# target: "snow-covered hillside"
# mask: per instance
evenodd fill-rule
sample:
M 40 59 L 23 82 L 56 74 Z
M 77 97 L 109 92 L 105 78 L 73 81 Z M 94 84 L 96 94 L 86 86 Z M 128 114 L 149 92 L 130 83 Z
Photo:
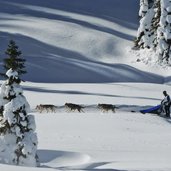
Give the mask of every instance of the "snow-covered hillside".
M 123 81 L 138 82 L 164 83 L 170 81 L 169 75 L 170 69 L 165 70 L 158 68 L 146 66 L 142 63 L 137 63 L 136 60 L 147 57 L 149 64 L 151 59 L 150 53 L 147 53 L 143 56 L 138 56 L 136 52 L 130 51 L 133 46 L 133 41 L 137 34 L 138 22 L 138 14 L 139 4 L 138 0 L 93 0 L 51 0 L 47 1 L 33 0 L 28 1 L 24 0 L 0 0 L 0 41 L 3 42 L 0 47 L 0 59 L 5 57 L 4 53 L 10 39 L 14 39 L 23 53 L 23 57 L 27 59 L 27 67 L 28 73 L 23 79 L 36 82 L 69 83 L 71 82 L 76 83 L 117 82 Z
M 4 52 L 10 39 L 14 39 L 22 51 L 24 56 L 27 60 L 27 67 L 28 73 L 25 77 L 25 80 L 39 82 L 103 82 L 124 81 L 124 80 L 145 82 L 156 82 L 156 76 L 141 71 L 130 66 L 124 64 L 129 56 L 127 53 L 133 44 L 132 41 L 136 35 L 136 30 L 138 26 L 138 6 L 139 4 L 137 0 L 129 0 L 125 1 L 115 0 L 71 0 L 48 0 L 50 1 L 32 0 L 28 1 L 24 0 L 0 0 L 0 41 L 3 42 L 0 47 L 0 59 L 4 58 Z M 142 75 L 150 75 L 151 77 L 146 80 L 142 79 Z M 128 73 L 128 77 L 125 73 Z

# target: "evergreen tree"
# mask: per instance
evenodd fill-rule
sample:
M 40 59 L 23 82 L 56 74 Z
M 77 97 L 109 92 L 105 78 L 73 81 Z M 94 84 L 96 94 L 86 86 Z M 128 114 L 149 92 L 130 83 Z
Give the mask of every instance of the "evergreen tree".
M 24 97 L 22 89 L 20 85 L 21 80 L 20 79 L 17 72 L 12 69 L 9 69 L 6 74 L 8 78 L 6 82 L 3 83 L 1 87 L 0 97 L 0 104 L 1 108 L 0 117 L 0 153 L 1 159 L 0 157 L 0 162 L 10 164 L 20 165 L 27 166 L 38 166 L 38 158 L 36 153 L 37 149 L 37 136 L 35 132 L 35 123 L 33 115 L 28 115 L 30 108 L 28 103 L 25 97 Z
M 159 62 L 160 63 L 162 63 L 171 64 L 171 1 L 169 0 L 150 0 L 152 1 L 146 0 L 141 0 L 140 5 L 140 9 L 139 14 L 141 18 L 140 21 L 140 25 L 138 31 L 137 38 L 135 42 L 135 47 L 141 49 L 148 48 L 153 49 L 156 55 Z M 150 1 L 151 5 L 149 7 L 149 3 Z
M 15 42 L 16 41 L 10 40 L 8 47 L 5 53 L 6 53 L 7 57 L 7 58 L 4 59 L 4 63 L 3 68 L 4 66 L 5 71 L 9 70 L 10 68 L 18 72 L 19 75 L 25 74 L 26 73 L 25 66 L 24 64 L 26 60 L 21 57 L 21 53 L 22 54 Z
M 140 0 L 140 8 L 139 12 L 140 20 L 140 25 L 138 30 L 137 39 L 135 41 L 135 47 L 138 48 L 150 48 L 154 38 L 153 39 L 152 28 L 152 20 L 154 16 L 154 11 L 153 7 L 154 1 L 152 0 Z
M 154 16 L 152 20 L 151 29 L 151 33 L 153 36 L 153 41 L 151 46 L 156 52 L 156 48 L 158 44 L 157 31 L 160 24 L 161 8 L 160 0 L 155 0 L 154 3 L 153 8 L 154 12 Z
M 160 25 L 157 30 L 157 38 L 158 42 L 157 51 L 156 50 L 158 57 L 159 55 L 159 61 L 162 62 L 160 61 L 167 63 L 171 62 L 171 2 L 168 0 L 160 0 L 161 12 L 160 21 Z

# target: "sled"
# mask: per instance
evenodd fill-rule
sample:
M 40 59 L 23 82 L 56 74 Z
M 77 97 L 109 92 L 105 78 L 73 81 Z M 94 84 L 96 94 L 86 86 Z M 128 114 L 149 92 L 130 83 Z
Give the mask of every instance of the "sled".
M 158 105 L 153 107 L 147 108 L 149 109 L 140 110 L 140 112 L 144 114 L 147 113 L 160 114 L 161 112 L 161 105 Z

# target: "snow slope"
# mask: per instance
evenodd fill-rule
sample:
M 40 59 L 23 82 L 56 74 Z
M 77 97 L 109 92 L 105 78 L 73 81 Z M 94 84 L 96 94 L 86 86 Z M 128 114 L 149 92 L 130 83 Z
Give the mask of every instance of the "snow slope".
M 24 76 L 25 80 L 37 82 L 66 83 L 74 83 L 119 82 L 139 82 L 164 83 L 170 81 L 170 69 L 164 70 L 160 68 L 149 67 L 141 63 L 136 62 L 137 58 L 144 58 L 145 55 L 150 62 L 150 53 L 144 54 L 144 57 L 138 57 L 137 53 L 130 50 L 133 45 L 133 40 L 136 36 L 138 25 L 138 14 L 139 2 L 136 0 L 93 0 L 51 0 L 47 1 L 33 0 L 28 1 L 24 0 L 0 0 L 0 41 L 4 43 L 0 47 L 0 59 L 5 57 L 4 53 L 10 39 L 14 39 L 22 51 L 24 56 L 27 60 L 27 68 L 28 74 Z
M 121 81 L 128 80 L 128 81 L 149 82 L 156 82 L 158 75 L 147 73 L 127 65 L 122 62 L 127 60 L 129 50 L 133 44 L 132 41 L 136 34 L 136 30 L 138 26 L 138 0 L 132 0 L 123 1 L 117 0 L 94 0 L 93 2 L 90 0 L 71 0 L 52 0 L 48 1 L 32 0 L 28 1 L 24 0 L 0 0 L 0 39 L 3 43 L 0 48 L 0 57 L 4 58 L 4 52 L 7 46 L 9 39 L 14 39 L 17 43 L 22 51 L 24 56 L 27 60 L 27 67 L 28 73 L 25 77 L 25 80 L 37 82 L 82 82 L 86 83 L 97 82 L 111 82 L 116 81 L 119 76 Z M 141 75 L 151 75 L 145 81 Z M 158 82 L 163 82 L 161 78 Z

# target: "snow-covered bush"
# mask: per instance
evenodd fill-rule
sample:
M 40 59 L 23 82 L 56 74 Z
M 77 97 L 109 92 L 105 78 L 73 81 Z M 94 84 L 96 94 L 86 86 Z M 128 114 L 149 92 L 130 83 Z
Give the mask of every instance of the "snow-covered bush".
M 33 115 L 28 115 L 30 108 L 28 103 L 26 99 L 23 95 L 22 89 L 20 85 L 21 80 L 20 79 L 17 72 L 11 69 L 6 72 L 8 79 L 5 83 L 3 83 L 1 87 L 0 98 L 1 113 L 0 118 L 0 162 L 8 164 L 11 164 L 27 166 L 38 166 L 39 164 L 37 154 L 37 136 L 35 132 L 35 123 Z

